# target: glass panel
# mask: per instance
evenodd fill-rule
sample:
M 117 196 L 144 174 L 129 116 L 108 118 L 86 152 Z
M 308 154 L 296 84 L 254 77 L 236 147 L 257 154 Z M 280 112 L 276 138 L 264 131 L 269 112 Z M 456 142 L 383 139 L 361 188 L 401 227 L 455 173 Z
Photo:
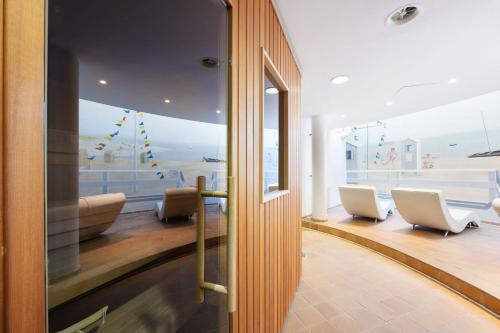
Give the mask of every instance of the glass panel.
M 271 192 L 281 190 L 280 177 L 280 106 L 280 92 L 276 86 L 269 77 L 267 70 L 265 74 L 264 86 L 265 90 L 264 95 L 264 115 L 263 144 L 263 190 L 265 194 Z
M 427 110 L 354 127 L 346 138 L 346 157 L 348 183 L 368 183 L 377 187 L 382 194 L 390 195 L 390 189 L 396 186 L 407 186 L 425 188 L 441 189 L 450 204 L 475 210 L 486 220 L 499 220 L 490 207 L 493 199 L 499 196 L 500 148 L 500 114 L 497 109 L 500 104 L 500 90 L 491 93 Z
M 196 178 L 205 175 L 208 189 L 226 190 L 227 169 L 228 11 L 221 1 L 199 0 L 143 1 L 115 0 L 91 2 L 87 0 L 48 0 L 46 151 L 47 169 L 47 295 L 49 332 L 56 332 L 77 324 L 72 330 L 111 332 L 227 332 L 228 320 L 225 295 L 207 291 L 204 304 L 197 303 L 196 256 Z M 226 203 L 221 199 L 207 198 L 205 202 L 206 244 L 205 276 L 208 282 L 226 285 Z

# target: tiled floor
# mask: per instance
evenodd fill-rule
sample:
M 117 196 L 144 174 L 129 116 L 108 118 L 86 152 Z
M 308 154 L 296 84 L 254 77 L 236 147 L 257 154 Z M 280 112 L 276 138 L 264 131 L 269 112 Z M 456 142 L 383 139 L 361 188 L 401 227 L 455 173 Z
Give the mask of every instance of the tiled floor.
M 354 220 L 341 206 L 328 209 L 328 223 L 313 223 L 325 231 L 358 242 L 362 239 L 370 240 L 370 243 L 360 243 L 379 251 L 383 250 L 379 244 L 394 250 L 390 253 L 382 252 L 388 255 L 397 258 L 437 279 L 461 291 L 469 296 L 486 305 L 491 309 L 500 313 L 500 284 L 498 283 L 500 274 L 500 226 L 483 223 L 479 228 L 467 229 L 459 234 L 450 234 L 446 237 L 439 231 L 418 227 L 413 231 L 411 224 L 406 223 L 396 210 L 394 214 L 385 221 L 375 224 L 371 220 L 356 217 Z M 417 259 L 408 261 L 407 257 Z M 419 263 L 426 263 L 426 267 Z
M 303 278 L 283 328 L 283 333 L 298 332 L 330 332 L 334 333 L 367 332 L 377 333 L 388 332 L 426 332 L 481 333 L 500 332 L 500 321 L 482 309 L 459 296 L 453 292 L 416 272 L 378 254 L 350 242 L 312 230 L 303 229 L 303 250 L 308 255 L 303 260 Z

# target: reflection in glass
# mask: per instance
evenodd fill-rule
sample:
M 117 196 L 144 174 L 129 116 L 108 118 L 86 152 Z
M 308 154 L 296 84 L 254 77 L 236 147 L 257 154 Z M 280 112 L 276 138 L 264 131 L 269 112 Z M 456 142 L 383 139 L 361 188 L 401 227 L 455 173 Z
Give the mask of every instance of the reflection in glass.
M 280 176 L 279 172 L 280 160 L 280 92 L 276 86 L 270 79 L 266 70 L 264 85 L 264 89 L 263 136 L 263 190 L 265 194 L 270 192 L 279 191 L 280 189 Z
M 49 0 L 48 4 L 46 152 L 47 168 L 47 295 L 49 332 L 56 332 L 77 324 L 76 330 L 90 331 L 100 325 L 100 332 L 184 332 L 227 331 L 226 296 L 207 292 L 206 303 L 197 304 L 195 245 L 196 208 L 192 207 L 197 176 L 206 176 L 209 190 L 226 190 L 227 162 L 227 35 L 227 8 L 219 1 L 193 0 L 100 1 L 74 0 Z M 226 216 L 222 199 L 206 199 L 205 204 L 207 232 L 206 279 L 226 286 L 225 249 Z

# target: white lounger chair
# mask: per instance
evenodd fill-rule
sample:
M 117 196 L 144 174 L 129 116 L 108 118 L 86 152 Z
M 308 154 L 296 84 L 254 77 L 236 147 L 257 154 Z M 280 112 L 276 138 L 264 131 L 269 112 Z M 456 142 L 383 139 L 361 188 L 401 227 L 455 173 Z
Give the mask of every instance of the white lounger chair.
M 166 221 L 171 218 L 178 218 L 180 217 L 188 219 L 197 211 L 197 189 L 189 187 L 187 188 L 174 188 L 165 190 L 163 202 L 157 202 L 155 205 L 155 212 L 160 221 Z
M 375 219 L 375 222 L 386 220 L 387 216 L 392 214 L 394 207 L 393 201 L 388 199 L 381 199 L 377 197 L 376 187 L 364 185 L 344 185 L 339 187 L 340 196 L 343 206 L 347 212 L 355 217 L 356 216 L 371 218 Z
M 480 223 L 480 219 L 478 215 L 472 211 L 460 209 L 449 209 L 443 196 L 441 190 L 405 188 L 393 188 L 392 195 L 399 213 L 408 223 L 413 225 L 413 229 L 417 225 L 428 227 L 445 231 L 445 237 L 450 231 L 454 233 L 460 233 L 467 227 L 479 227 Z
M 500 217 L 500 198 L 498 198 L 494 200 L 492 204 L 493 209 L 494 209 L 499 217 Z

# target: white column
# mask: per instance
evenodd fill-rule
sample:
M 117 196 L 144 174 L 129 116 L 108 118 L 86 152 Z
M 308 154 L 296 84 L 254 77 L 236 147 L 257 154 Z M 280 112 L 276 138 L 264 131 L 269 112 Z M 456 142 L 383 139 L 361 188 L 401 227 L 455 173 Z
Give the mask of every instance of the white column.
M 312 220 L 324 222 L 328 220 L 327 210 L 328 206 L 328 198 L 327 187 L 328 183 L 327 172 L 327 154 L 328 130 L 327 117 L 323 115 L 312 116 Z

